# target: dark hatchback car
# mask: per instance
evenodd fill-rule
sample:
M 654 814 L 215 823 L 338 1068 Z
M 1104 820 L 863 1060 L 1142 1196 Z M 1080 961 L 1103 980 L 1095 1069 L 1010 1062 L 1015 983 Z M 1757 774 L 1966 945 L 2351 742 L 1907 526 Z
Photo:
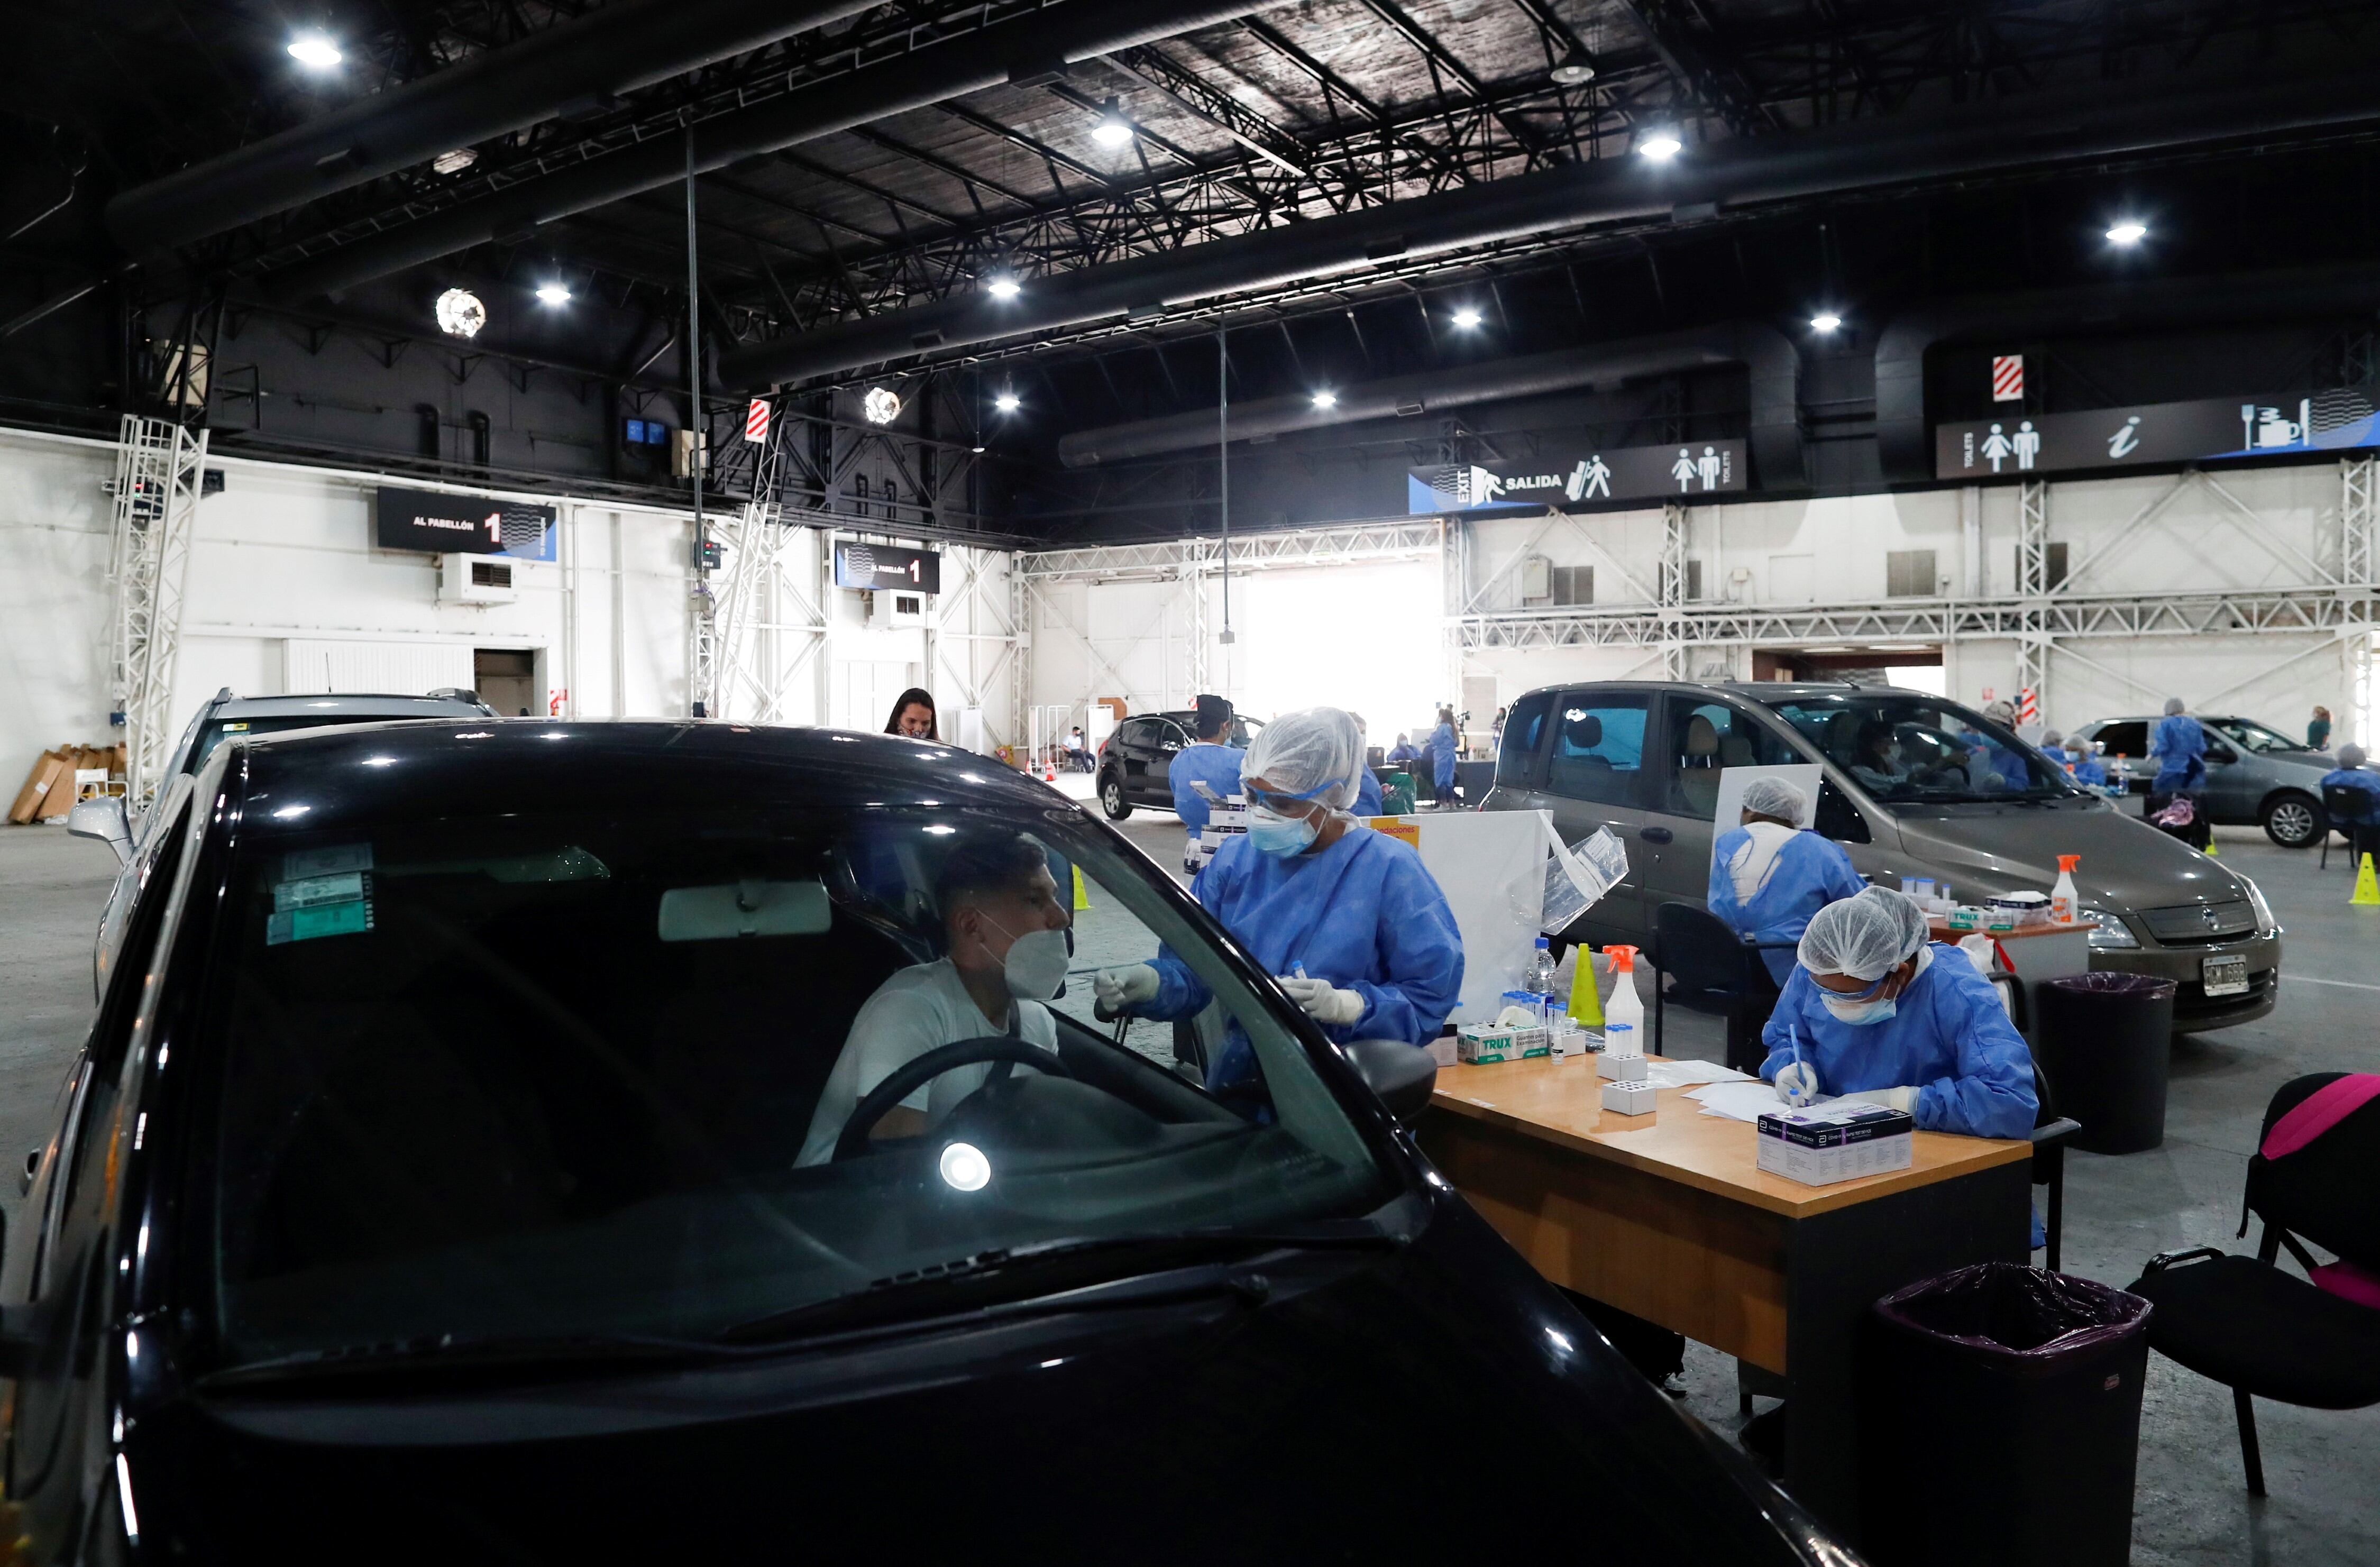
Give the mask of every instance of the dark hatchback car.
M 447 723 L 356 728 L 223 746 L 171 820 L 0 1272 L 0 1367 L 12 1380 L 6 1491 L 39 1559 L 111 1561 L 785 1561 L 810 1556 L 1123 1561 L 1512 1558 L 1590 1530 L 1599 1561 L 1783 1564 L 1849 1561 L 1793 1505 L 1647 1384 L 1432 1172 L 1395 1117 L 1428 1092 L 1427 1056 L 1405 1044 L 1333 1047 L 1183 892 L 1107 827 L 1029 781 L 956 750 L 884 736 L 698 724 Z M 1054 1052 L 1003 1034 L 976 1043 L 1010 1064 L 906 1141 L 856 1135 L 898 1082 L 861 1102 L 825 1163 L 795 1160 L 856 1010 L 884 979 L 939 951 L 929 889 L 953 847 L 1024 833 L 1084 877 Z M 1256 1100 L 1220 1102 L 1093 1019 L 1087 973 L 1165 943 L 1201 977 L 1261 1063 Z
M 1171 810 L 1174 805 L 1169 778 L 1172 756 L 1194 742 L 1195 712 L 1181 711 L 1138 715 L 1124 720 L 1101 746 L 1097 763 L 1096 792 L 1106 815 L 1116 821 L 1128 818 L 1135 805 Z M 1262 722 L 1234 715 L 1224 742 L 1245 750 L 1262 726 Z

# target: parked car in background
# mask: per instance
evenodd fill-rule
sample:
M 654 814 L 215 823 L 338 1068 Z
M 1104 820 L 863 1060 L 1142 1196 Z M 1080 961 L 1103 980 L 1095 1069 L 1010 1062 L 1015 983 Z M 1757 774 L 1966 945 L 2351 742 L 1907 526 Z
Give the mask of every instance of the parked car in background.
M 1169 773 L 1172 756 L 1194 742 L 1195 713 L 1187 710 L 1138 715 L 1123 720 L 1099 748 L 1096 774 L 1097 794 L 1106 816 L 1112 820 L 1125 820 L 1136 805 L 1172 810 L 1172 799 Z M 1235 714 L 1225 741 L 1245 750 L 1263 725 L 1261 722 Z
M 2273 843 L 2285 848 L 2306 848 L 2318 844 L 2327 826 L 2319 780 L 2337 765 L 2327 752 L 2314 750 L 2284 733 L 2246 718 L 2194 715 L 2206 735 L 2206 783 L 2198 799 L 2210 820 L 2218 825 L 2260 825 Z M 2155 771 L 2144 760 L 2158 717 L 2137 716 L 2095 721 L 2071 732 L 2070 739 L 2102 745 L 2110 764 L 2119 754 L 2128 760 L 2123 773 L 2132 793 L 2145 793 Z
M 1096 817 L 956 748 L 817 729 L 547 723 L 397 724 L 224 743 L 156 829 L 157 859 L 0 1266 L 0 1374 L 10 1380 L 6 1501 L 35 1561 L 191 1562 L 418 1563 L 429 1540 L 457 1560 L 784 1561 L 810 1556 L 1119 1562 L 1523 1560 L 1589 1524 L 1600 1564 L 1840 1567 L 1850 1552 L 1645 1379 L 1425 1161 L 1405 1124 L 1428 1100 L 1435 1066 L 1402 1040 L 1333 1044 L 1184 890 Z M 860 1009 L 886 980 L 943 954 L 935 890 L 1027 846 L 1092 888 L 1046 1044 L 1002 1033 L 917 1056 L 850 1111 L 826 1160 L 796 1160 Z M 1163 945 L 1192 966 L 1259 1063 L 1253 1094 L 1219 1098 L 1114 1038 L 1094 1014 L 1090 973 Z M 912 1130 L 868 1136 L 905 1095 L 955 1070 L 982 1075 Z M 1060 868 L 1034 906 L 1071 912 Z
M 1632 873 L 1573 928 L 1572 940 L 1645 943 L 1660 903 L 1705 904 L 1714 832 L 1719 772 L 1727 766 L 1816 763 L 1823 771 L 1815 829 L 1844 844 L 1857 869 L 1888 887 L 1912 875 L 1949 882 L 1960 901 L 2053 885 L 2059 854 L 2081 855 L 2076 884 L 2100 924 L 2092 938 L 2092 966 L 2175 979 L 2177 1029 L 2207 1029 L 2253 1020 L 2276 1004 L 2281 934 L 2255 884 L 2078 786 L 2011 732 L 1943 698 L 1882 687 L 1770 683 L 1713 685 L 1621 682 L 1539 688 L 1512 705 L 1488 809 L 1547 808 L 1567 842 L 1609 824 L 1626 843 Z
M 391 694 L 322 694 L 243 698 L 224 687 L 195 713 L 158 782 L 152 807 L 134 820 L 121 798 L 95 799 L 78 806 L 69 815 L 69 832 L 110 844 L 123 867 L 102 911 L 94 954 L 94 994 L 103 988 L 107 965 L 118 942 L 134 897 L 147 875 L 152 830 L 179 798 L 185 781 L 201 770 L 215 749 L 228 738 L 249 738 L 309 728 L 414 718 L 492 719 L 499 715 L 472 691 L 450 687 L 418 696 Z

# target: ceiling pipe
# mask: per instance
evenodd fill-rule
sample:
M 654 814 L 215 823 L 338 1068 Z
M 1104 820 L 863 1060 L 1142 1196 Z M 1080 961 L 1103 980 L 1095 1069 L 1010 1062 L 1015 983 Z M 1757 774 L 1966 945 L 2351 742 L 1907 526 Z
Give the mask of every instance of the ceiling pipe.
M 741 161 L 1004 83 L 1054 78 L 1062 67 L 1287 3 L 1283 0 L 1071 0 L 1065 5 L 922 47 L 909 55 L 695 125 L 698 173 L 715 172 Z M 299 299 L 337 295 L 358 285 L 480 244 L 527 234 L 542 225 L 685 179 L 683 144 L 674 138 L 615 152 L 395 228 L 271 276 L 266 285 L 285 298 Z
M 1232 436 L 1243 440 L 1431 413 L 1491 402 L 1611 384 L 1633 378 L 1740 364 L 1750 370 L 1751 443 L 1755 480 L 1764 491 L 1800 489 L 1807 484 L 1796 401 L 1798 353 L 1786 334 L 1763 322 L 1744 322 L 1467 365 L 1333 388 L 1335 405 L 1319 409 L 1307 393 L 1232 404 Z M 1079 468 L 1212 444 L 1213 415 L 1200 411 L 1070 432 L 1060 440 L 1058 453 L 1065 468 Z
M 528 128 L 556 115 L 864 12 L 880 0 L 835 0 L 795 6 L 782 0 L 618 0 L 581 20 L 562 24 L 405 84 L 366 95 L 257 142 L 119 194 L 105 208 L 106 227 L 127 252 L 148 255 L 217 234 L 428 161 L 443 152 Z
M 2210 277 L 2138 280 L 1947 301 L 1897 316 L 1878 337 L 1875 353 L 1876 427 L 1880 465 L 1888 484 L 1935 481 L 1934 444 L 1926 401 L 1925 361 L 1928 350 L 1939 345 L 1994 337 L 2003 342 L 2028 334 L 2064 337 L 2165 328 L 2352 315 L 2369 318 L 2380 304 L 2380 264 L 2362 263 Z
M 2251 137 L 2312 131 L 2380 119 L 2368 75 L 2348 74 L 2125 99 L 2097 90 L 1995 101 L 1926 119 L 1889 119 L 1702 145 L 1662 166 L 1631 156 L 1568 165 L 1033 280 L 1018 298 L 998 301 L 980 290 L 747 347 L 725 356 L 720 372 L 730 386 L 752 388 L 844 371 L 918 354 L 1160 310 L 1197 300 L 1363 269 L 1372 263 L 1592 225 L 1666 217 L 1683 223 L 1739 208 L 2025 168 L 2119 157 Z

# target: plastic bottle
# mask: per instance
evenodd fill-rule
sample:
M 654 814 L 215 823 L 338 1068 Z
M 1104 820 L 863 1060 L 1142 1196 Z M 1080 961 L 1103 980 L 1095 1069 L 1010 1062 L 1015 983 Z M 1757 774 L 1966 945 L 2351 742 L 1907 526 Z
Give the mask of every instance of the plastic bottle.
M 2079 917 L 2079 895 L 2071 874 L 2079 864 L 2080 855 L 2062 855 L 2058 856 L 2058 873 L 2050 895 L 2049 911 L 2051 922 L 2060 924 L 2073 923 Z
M 1541 1000 L 1543 1012 L 1548 1016 L 1558 1009 L 1554 1000 L 1557 985 L 1558 965 L 1550 952 L 1548 937 L 1541 935 L 1536 938 L 1536 950 L 1525 977 L 1524 989 L 1538 995 Z
M 1605 1007 L 1605 1027 L 1606 1053 L 1615 1055 L 1642 1055 L 1644 1004 L 1637 992 L 1633 977 L 1633 960 L 1639 950 L 1632 946 L 1615 945 L 1603 949 L 1611 959 L 1615 983 L 1611 996 Z

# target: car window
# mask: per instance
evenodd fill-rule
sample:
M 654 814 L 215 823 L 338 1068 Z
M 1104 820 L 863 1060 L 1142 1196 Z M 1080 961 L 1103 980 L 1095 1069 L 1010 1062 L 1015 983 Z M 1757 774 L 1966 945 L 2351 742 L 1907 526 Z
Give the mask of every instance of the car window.
M 1500 784 L 1519 785 L 1528 783 L 1535 759 L 1543 739 L 1546 721 L 1553 704 L 1554 693 L 1539 692 L 1526 695 L 1514 703 L 1507 716 L 1497 762 L 1496 779 Z
M 1767 703 L 1813 747 L 1880 800 L 1954 803 L 2062 796 L 2077 792 L 2062 772 L 2010 731 L 1961 707 L 1936 698 L 1896 694 L 1864 693 L 1771 699 Z
M 1646 694 L 1575 691 L 1564 695 L 1555 717 L 1554 745 L 1548 770 L 1548 789 L 1579 800 L 1632 806 L 1641 801 L 1644 746 L 1650 698 Z
M 203 1103 L 181 1175 L 206 1243 L 204 1299 L 225 1365 L 424 1337 L 603 1334 L 701 1338 L 1004 1247 L 1220 1229 L 1279 1230 L 1367 1214 L 1392 1190 L 1375 1152 L 1287 1022 L 1240 979 L 1178 892 L 1136 853 L 1070 810 L 1035 817 L 1021 873 L 1014 823 L 961 809 L 808 804 L 695 806 L 668 815 L 455 815 L 363 831 L 244 835 L 212 919 L 207 978 L 189 1047 Z M 984 1017 L 946 963 L 941 902 L 967 858 L 1000 854 L 1038 890 L 999 905 L 1007 929 L 1072 930 L 1051 1021 L 1073 1075 L 977 1063 L 921 1084 L 879 1129 L 910 1135 L 840 1149 L 869 1061 L 889 1071 L 942 1042 L 938 1018 L 982 1039 Z M 1237 1024 L 1256 1064 L 1248 1089 L 1212 1095 L 1171 1071 L 1172 1026 L 1138 1024 L 1120 1046 L 1093 1014 L 1092 971 L 1156 956 L 1161 943 L 1212 997 L 1220 1028 Z
M 1152 744 L 1152 721 L 1144 717 L 1126 720 L 1119 728 L 1118 738 L 1123 745 L 1145 749 Z
M 2306 748 L 2301 742 L 2252 721 L 2236 718 L 2203 719 L 2204 724 L 2250 751 L 2259 753 L 2302 750 Z
M 2103 725 L 2092 737 L 2108 757 L 2140 758 L 2146 755 L 2148 748 L 2148 723 L 2144 721 L 2120 721 Z
M 1698 701 L 1674 694 L 1667 702 L 1666 742 L 1662 754 L 1666 810 L 1707 820 L 1714 817 L 1721 772 L 1728 767 L 1791 764 L 1804 759 L 1751 713 L 1721 701 Z
M 1242 748 L 1247 748 L 1263 727 L 1262 722 L 1234 715 L 1227 737 L 1227 744 Z

